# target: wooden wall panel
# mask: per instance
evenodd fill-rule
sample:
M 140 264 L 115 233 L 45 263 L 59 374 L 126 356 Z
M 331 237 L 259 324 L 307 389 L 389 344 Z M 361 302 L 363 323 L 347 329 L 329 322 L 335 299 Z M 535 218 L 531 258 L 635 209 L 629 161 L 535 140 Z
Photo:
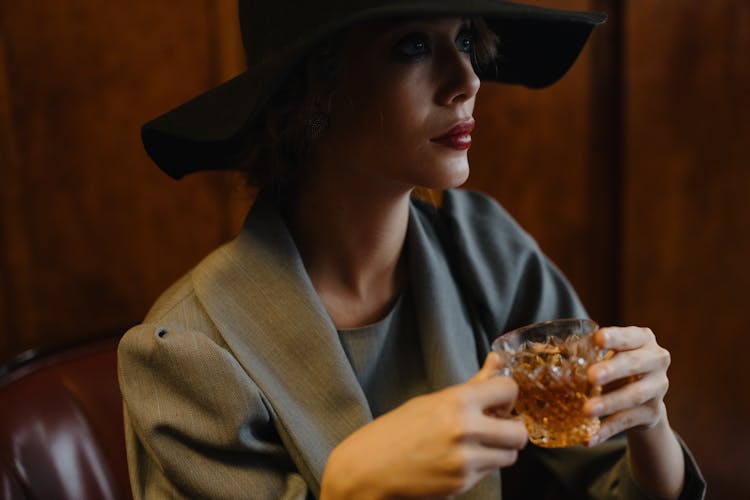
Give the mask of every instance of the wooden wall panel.
M 6 333 L 0 335 L 0 353 L 9 352 L 18 325 L 27 321 L 24 317 L 30 309 L 25 305 L 29 299 L 14 287 L 10 271 L 11 266 L 26 270 L 30 269 L 25 260 L 27 254 L 22 232 L 15 237 L 17 221 L 13 208 L 20 203 L 20 185 L 16 182 L 19 165 L 16 148 L 15 135 L 11 118 L 12 113 L 8 80 L 9 69 L 6 60 L 6 45 L 4 33 L 0 29 L 0 179 L 3 185 L 0 200 L 0 226 L 3 230 L 0 234 L 2 238 L 0 246 L 0 317 L 4 320 L 1 325 Z
M 673 423 L 694 449 L 711 483 L 713 499 L 750 497 L 744 457 L 750 442 L 741 424 L 750 416 L 748 397 L 743 394 L 740 353 L 750 347 L 742 334 L 740 313 L 750 278 L 744 258 L 750 254 L 750 210 L 744 202 L 750 190 L 747 163 L 750 66 L 750 6 L 743 0 L 626 3 L 622 0 L 538 0 L 530 3 L 567 8 L 604 10 L 618 17 L 596 32 L 584 54 L 564 80 L 549 89 L 535 91 L 486 83 L 480 93 L 469 187 L 485 191 L 502 202 L 568 275 L 592 314 L 599 322 L 650 325 L 673 354 L 669 405 Z M 143 152 L 137 130 L 142 122 L 238 73 L 242 64 L 233 2 L 202 0 L 155 0 L 105 4 L 91 0 L 0 2 L 0 361 L 28 347 L 44 347 L 123 328 L 138 321 L 157 295 L 205 254 L 236 231 L 249 201 L 233 175 L 199 174 L 176 183 L 157 170 Z M 714 356 L 708 345 L 731 346 Z
M 619 119 L 608 106 L 596 106 L 603 92 L 611 88 L 613 82 L 600 63 L 612 50 L 607 34 L 612 29 L 612 25 L 596 29 L 584 52 L 569 73 L 559 82 L 547 89 L 533 90 L 512 86 L 485 83 L 480 91 L 476 113 L 477 125 L 474 144 L 470 152 L 472 171 L 467 187 L 483 191 L 498 199 L 537 240 L 544 251 L 561 267 L 578 291 L 590 314 L 602 324 L 616 324 L 619 309 L 614 301 L 619 287 L 617 265 L 613 258 L 618 226 L 612 222 L 618 203 L 615 181 L 619 176 L 617 163 L 611 160 L 619 156 L 610 143 L 602 144 L 599 140 L 603 133 L 613 130 Z M 609 2 L 589 2 L 581 0 L 545 1 L 530 2 L 552 7 L 582 10 L 609 10 Z
M 203 255 L 231 235 L 238 222 L 227 209 L 227 200 L 234 196 L 227 175 L 196 176 L 178 184 L 157 170 L 143 152 L 138 131 L 142 122 L 227 78 L 237 50 L 222 48 L 227 13 L 214 2 L 167 0 L 104 4 L 90 0 L 46 1 L 28 2 L 2 1 L 0 7 L 2 54 L 0 106 L 2 111 L 2 227 L 2 300 L 0 360 L 27 348 L 57 344 L 117 330 L 140 320 L 156 296 Z
M 750 396 L 745 353 L 750 352 L 750 338 L 746 333 L 747 292 L 750 288 L 750 205 L 750 173 L 748 155 L 750 134 L 750 4 L 744 0 L 701 1 L 685 0 L 678 2 L 641 2 L 629 4 L 626 27 L 627 57 L 627 182 L 625 186 L 625 242 L 623 316 L 630 322 L 651 326 L 673 355 L 669 401 L 673 426 L 686 438 L 696 454 L 709 480 L 711 498 L 750 498 L 748 454 L 750 447 Z

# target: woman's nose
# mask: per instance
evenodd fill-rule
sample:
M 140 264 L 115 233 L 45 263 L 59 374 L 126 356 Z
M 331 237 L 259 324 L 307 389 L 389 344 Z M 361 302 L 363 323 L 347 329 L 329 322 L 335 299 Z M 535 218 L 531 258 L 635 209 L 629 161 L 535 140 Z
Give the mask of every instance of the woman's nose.
M 470 55 L 457 50 L 452 50 L 442 58 L 436 69 L 440 74 L 441 85 L 438 91 L 437 98 L 439 103 L 443 105 L 450 105 L 467 101 L 475 97 L 480 87 L 480 80 L 475 71 L 472 64 Z

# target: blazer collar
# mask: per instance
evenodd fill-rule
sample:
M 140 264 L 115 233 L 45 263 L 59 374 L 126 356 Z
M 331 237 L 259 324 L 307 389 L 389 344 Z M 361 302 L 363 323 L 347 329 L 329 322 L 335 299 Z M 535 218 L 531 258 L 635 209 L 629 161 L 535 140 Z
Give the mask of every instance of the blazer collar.
M 451 271 L 451 267 L 460 263 L 450 261 L 458 258 L 449 247 L 443 245 L 452 236 L 445 233 L 439 221 L 440 214 L 430 210 L 422 209 L 412 203 L 407 240 L 412 288 L 427 377 L 432 390 L 437 390 L 468 380 L 478 369 L 477 349 L 469 312 L 465 302 L 464 289 Z
M 346 437 L 373 419 L 367 401 L 341 345 L 336 329 L 314 289 L 286 225 L 272 202 L 261 195 L 252 208 L 238 237 L 209 256 L 192 274 L 197 296 L 235 356 L 266 398 L 277 421 L 277 428 L 300 472 L 317 495 L 326 461 L 333 448 Z M 407 240 L 414 301 L 429 385 L 434 390 L 465 381 L 478 367 L 471 327 L 444 254 L 428 219 L 412 204 Z

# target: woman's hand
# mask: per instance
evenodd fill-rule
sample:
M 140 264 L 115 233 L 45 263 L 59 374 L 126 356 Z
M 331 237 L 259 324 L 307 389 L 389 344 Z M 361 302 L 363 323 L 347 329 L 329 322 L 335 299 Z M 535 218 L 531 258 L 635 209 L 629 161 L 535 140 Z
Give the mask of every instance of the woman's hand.
M 498 355 L 491 352 L 480 371 L 466 383 L 412 399 L 356 431 L 335 448 L 329 458 L 322 481 L 321 498 L 382 498 L 392 496 L 417 497 L 443 497 L 466 491 L 491 470 L 512 465 L 516 460 L 518 451 L 526 445 L 527 434 L 522 422 L 508 417 L 519 391 L 513 379 L 496 375 L 502 363 Z
M 657 344 L 655 336 L 650 329 L 633 327 L 623 328 L 610 327 L 601 329 L 595 333 L 595 341 L 600 347 L 614 351 L 614 356 L 590 367 L 588 374 L 591 382 L 603 386 L 603 394 L 588 401 L 584 410 L 593 416 L 609 416 L 602 424 L 601 429 L 589 444 L 593 446 L 620 432 L 632 429 L 645 429 L 655 427 L 661 420 L 666 418 L 666 412 L 663 400 L 668 388 L 667 369 L 670 363 L 670 355 L 668 351 Z
M 603 394 L 588 401 L 583 410 L 594 416 L 608 416 L 602 423 L 600 430 L 589 442 L 589 446 L 593 446 L 620 432 L 626 431 L 630 453 L 630 467 L 634 480 L 645 493 L 661 498 L 677 498 L 684 482 L 684 459 L 681 448 L 668 422 L 664 400 L 668 387 L 667 369 L 670 363 L 670 353 L 659 345 L 651 329 L 633 327 L 621 328 L 613 327 L 601 329 L 595 333 L 595 341 L 602 347 L 614 352 L 613 356 L 590 367 L 588 374 L 592 382 L 603 386 Z

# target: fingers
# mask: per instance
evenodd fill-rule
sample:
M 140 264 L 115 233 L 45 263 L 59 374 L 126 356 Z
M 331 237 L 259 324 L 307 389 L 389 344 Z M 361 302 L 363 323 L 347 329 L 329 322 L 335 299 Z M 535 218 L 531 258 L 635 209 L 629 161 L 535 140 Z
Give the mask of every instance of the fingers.
M 647 428 L 656 426 L 662 416 L 662 412 L 660 407 L 663 403 L 659 401 L 653 401 L 648 404 L 618 412 L 610 416 L 602 422 L 600 429 L 595 436 L 591 438 L 587 444 L 589 446 L 594 446 L 606 440 L 615 435 L 627 430 L 639 427 L 643 427 Z
M 490 352 L 487 357 L 481 369 L 460 389 L 462 398 L 469 398 L 467 402 L 483 410 L 485 414 L 501 417 L 509 415 L 517 396 L 518 388 L 515 382 L 510 378 L 502 375 L 504 364 L 503 359 L 495 352 Z
M 478 448 L 475 451 L 474 465 L 478 470 L 478 472 L 483 473 L 494 469 L 508 467 L 514 464 L 518 457 L 518 450 L 514 449 L 504 449 Z
M 488 409 L 492 409 L 494 413 L 509 414 L 516 400 L 518 393 L 518 387 L 516 383 L 512 378 L 503 376 L 496 376 L 486 380 L 476 382 L 465 386 L 466 396 L 476 407 L 482 410 Z
M 643 405 L 650 401 L 662 400 L 668 389 L 668 381 L 665 372 L 655 372 L 624 386 L 612 392 L 593 398 L 586 402 L 583 410 L 589 415 L 595 417 L 606 415 L 612 415 L 618 412 Z
M 608 360 L 597 363 L 589 368 L 588 376 L 591 382 L 600 385 L 604 385 L 619 379 L 635 375 L 660 371 L 665 372 L 670 363 L 670 355 L 668 351 L 655 344 L 651 347 L 641 349 L 619 352 Z
M 490 379 L 490 378 L 501 375 L 504 364 L 500 356 L 495 352 L 490 352 L 486 358 L 482 368 L 468 382 L 476 382 Z
M 528 435 L 525 426 L 521 420 L 516 418 L 502 418 L 484 417 L 477 425 L 477 438 L 480 443 L 486 447 L 502 449 L 514 449 L 519 450 L 525 447 L 528 440 Z
M 669 385 L 666 373 L 670 362 L 670 352 L 658 345 L 652 331 L 648 328 L 628 327 L 608 327 L 595 332 L 595 340 L 598 345 L 616 354 L 590 367 L 588 374 L 590 382 L 604 386 L 606 390 L 603 395 L 590 399 L 584 407 L 584 412 L 594 417 L 608 415 L 596 436 L 589 441 L 589 446 L 593 446 L 620 432 L 639 427 L 652 427 L 659 422 L 663 400 Z
M 611 349 L 619 351 L 625 351 L 639 348 L 648 343 L 655 342 L 655 337 L 652 331 L 648 328 L 630 327 L 608 327 L 598 330 L 595 334 L 595 340 L 598 345 L 606 349 Z
M 465 439 L 462 448 L 472 455 L 472 466 L 483 472 L 490 469 L 509 466 L 516 462 L 518 451 L 525 447 L 528 441 L 527 431 L 522 421 L 515 419 L 483 417 L 478 421 L 473 422 L 472 431 Z

